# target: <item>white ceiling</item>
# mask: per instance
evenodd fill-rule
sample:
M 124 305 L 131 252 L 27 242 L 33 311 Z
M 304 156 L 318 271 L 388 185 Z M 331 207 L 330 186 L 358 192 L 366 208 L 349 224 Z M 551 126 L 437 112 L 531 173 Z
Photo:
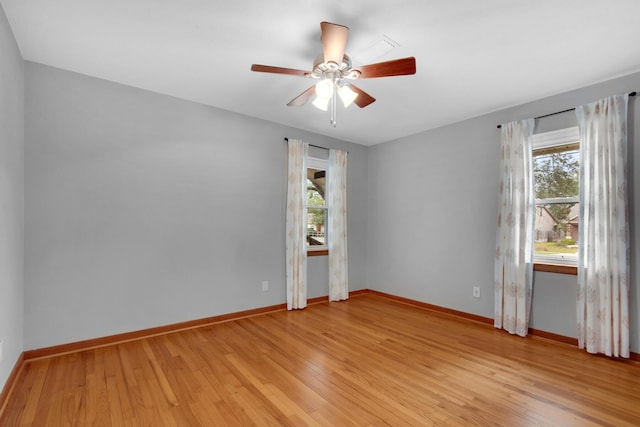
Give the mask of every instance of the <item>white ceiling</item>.
M 366 145 L 383 142 L 640 70 L 640 0 L 408 0 L 395 2 L 387 0 L 135 0 L 0 0 L 25 59 L 205 104 Z M 286 103 L 313 83 L 301 77 L 250 72 L 251 63 L 310 70 L 315 56 L 321 52 L 319 23 L 324 20 L 351 27 L 346 51 L 358 66 L 358 56 L 385 35 L 401 45 L 375 62 L 415 55 L 417 75 L 363 80 L 357 85 L 378 100 L 364 109 L 338 107 L 338 127 L 331 127 L 328 114 L 308 104 L 303 107 L 286 107 Z

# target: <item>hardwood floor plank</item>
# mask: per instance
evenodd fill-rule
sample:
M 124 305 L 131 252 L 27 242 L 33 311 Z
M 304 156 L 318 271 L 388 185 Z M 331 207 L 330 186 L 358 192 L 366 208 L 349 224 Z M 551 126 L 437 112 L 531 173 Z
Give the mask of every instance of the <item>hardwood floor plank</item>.
M 66 424 L 71 425 L 78 424 L 83 425 L 86 419 L 84 395 L 83 391 L 86 385 L 85 379 L 86 375 L 84 370 L 84 366 L 81 362 L 82 358 L 82 354 L 75 354 L 74 357 L 70 357 L 66 366 L 65 381 L 63 391 L 63 406 L 62 411 L 66 420 Z
M 105 349 L 97 349 L 87 352 L 86 356 L 86 424 L 94 426 L 108 426 L 112 424 L 111 415 L 111 411 L 105 373 L 105 365 L 104 361 L 105 353 Z M 53 425 L 58 421 L 54 418 L 50 418 L 50 425 Z M 67 360 L 70 355 L 64 357 L 55 359 Z
M 242 375 L 246 379 L 254 386 L 257 391 L 265 398 L 279 411 L 286 417 L 292 419 L 294 416 L 304 422 L 305 425 L 318 425 L 314 419 L 291 399 L 288 395 L 279 388 L 268 382 L 259 380 L 251 371 L 250 366 L 244 364 L 242 360 L 234 354 L 230 354 L 225 356 Z M 295 396 L 292 392 L 290 395 Z
M 38 410 L 39 402 L 47 375 L 49 371 L 50 360 L 44 360 L 39 363 L 28 364 L 25 369 L 20 379 L 20 400 L 25 404 L 19 408 L 19 412 L 20 416 L 13 420 L 10 425 L 16 425 L 27 426 L 33 424 Z
M 364 294 L 339 303 L 318 302 L 299 312 L 278 311 L 76 353 L 26 362 L 0 421 L 0 426 L 112 425 L 117 426 L 292 426 L 457 425 L 552 426 L 637 426 L 640 419 L 640 363 L 592 356 L 569 345 L 538 337 L 521 338 L 510 335 L 487 324 L 407 304 L 378 295 Z
M 142 340 L 141 344 L 149 363 L 151 366 L 155 377 L 168 403 L 174 406 L 179 406 L 178 400 L 161 367 L 154 353 L 149 344 L 149 340 Z

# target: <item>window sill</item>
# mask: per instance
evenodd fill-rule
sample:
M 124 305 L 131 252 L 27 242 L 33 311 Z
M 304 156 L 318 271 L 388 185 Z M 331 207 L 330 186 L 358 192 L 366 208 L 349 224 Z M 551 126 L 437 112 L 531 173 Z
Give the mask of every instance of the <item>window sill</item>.
M 328 249 L 308 249 L 307 251 L 307 255 L 308 257 L 319 256 L 327 256 L 328 254 Z
M 577 266 L 573 265 L 548 264 L 538 263 L 534 263 L 533 271 L 538 271 L 556 273 L 560 274 L 577 275 Z

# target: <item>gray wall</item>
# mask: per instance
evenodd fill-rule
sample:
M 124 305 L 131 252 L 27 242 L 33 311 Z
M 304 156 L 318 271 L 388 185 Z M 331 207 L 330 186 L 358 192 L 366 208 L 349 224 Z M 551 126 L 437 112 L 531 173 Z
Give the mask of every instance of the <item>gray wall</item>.
M 0 341 L 3 341 L 3 352 L 0 364 L 0 391 L 23 350 L 23 212 L 24 188 L 23 173 L 24 161 L 24 63 L 3 10 L 0 5 Z
M 286 186 L 286 147 L 283 137 L 299 138 L 316 145 L 349 150 L 348 174 L 350 289 L 365 288 L 365 249 L 367 174 L 367 148 L 217 109 L 26 61 L 25 120 L 25 350 L 277 304 L 285 302 L 284 225 Z M 309 258 L 309 297 L 328 295 L 326 257 Z M 270 281 L 270 291 L 261 292 L 261 280 Z
M 369 176 L 367 266 L 367 284 L 370 288 L 482 316 L 493 318 L 493 268 L 497 206 L 499 131 L 496 124 L 560 111 L 614 94 L 640 90 L 640 73 L 628 76 L 504 110 L 372 147 L 369 151 Z M 576 337 L 576 277 L 549 273 L 535 273 L 531 327 L 567 336 Z M 631 207 L 632 259 L 631 322 L 631 350 L 640 353 L 640 334 L 638 276 L 640 233 L 640 132 L 633 131 L 640 126 L 640 110 L 637 106 L 638 96 L 630 99 L 629 166 L 629 186 Z M 539 131 L 548 131 L 576 123 L 573 113 L 539 120 Z M 472 286 L 481 286 L 481 299 L 472 298 Z

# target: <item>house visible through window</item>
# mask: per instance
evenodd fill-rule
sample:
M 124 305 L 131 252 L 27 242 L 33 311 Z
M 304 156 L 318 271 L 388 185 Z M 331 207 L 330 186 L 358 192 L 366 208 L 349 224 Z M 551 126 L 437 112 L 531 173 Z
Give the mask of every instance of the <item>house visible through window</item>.
M 577 265 L 579 218 L 579 174 L 580 160 L 578 127 L 573 127 L 551 132 L 536 134 L 533 138 L 533 161 L 536 204 L 534 237 L 535 241 L 534 262 L 546 264 L 562 264 Z
M 307 247 L 310 249 L 326 249 L 327 240 L 327 221 L 328 215 L 326 199 L 327 194 L 326 179 L 328 164 L 327 160 L 310 157 L 308 158 L 307 181 L 307 197 L 306 201 L 307 209 Z

